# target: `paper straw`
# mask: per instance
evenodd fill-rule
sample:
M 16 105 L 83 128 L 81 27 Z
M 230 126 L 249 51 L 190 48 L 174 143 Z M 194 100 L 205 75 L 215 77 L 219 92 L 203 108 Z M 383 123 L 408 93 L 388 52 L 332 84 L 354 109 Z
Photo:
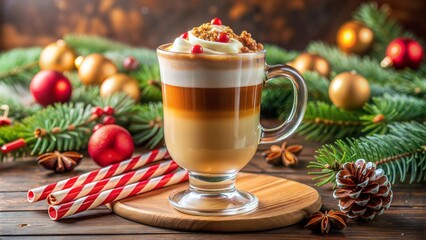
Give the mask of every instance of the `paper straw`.
M 136 156 L 132 158 L 91 172 L 78 176 L 63 180 L 59 182 L 36 188 L 29 190 L 27 194 L 27 202 L 34 202 L 46 199 L 47 196 L 53 192 L 78 186 L 108 178 L 139 168 L 153 162 L 166 158 L 170 157 L 165 147 Z
M 113 189 L 108 190 L 84 197 L 77 200 L 59 205 L 49 206 L 48 211 L 49 217 L 53 220 L 58 220 L 71 215 L 84 211 L 115 201 L 125 198 L 171 185 L 187 181 L 188 179 L 188 175 L 186 170 L 180 170 L 176 172 L 150 179 Z
M 147 167 L 137 170 L 125 173 L 111 178 L 105 179 L 87 184 L 51 193 L 47 199 L 48 204 L 52 205 L 56 205 L 72 201 L 85 196 L 95 194 L 107 190 L 120 187 L 151 178 L 161 176 L 161 175 L 175 171 L 179 166 L 172 160 L 170 160 L 165 162 Z

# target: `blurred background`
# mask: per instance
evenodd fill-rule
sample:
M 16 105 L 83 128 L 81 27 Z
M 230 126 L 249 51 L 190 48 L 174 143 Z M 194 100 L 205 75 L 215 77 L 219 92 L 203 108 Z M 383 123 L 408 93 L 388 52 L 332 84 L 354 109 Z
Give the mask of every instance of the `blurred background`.
M 204 0 L 129 0 L 125 1 L 113 0 L 37 0 L 0 0 L 0 20 L 1 36 L 0 49 L 4 50 L 19 47 L 38 45 L 43 46 L 69 33 L 78 33 L 98 35 L 110 38 L 137 46 L 142 46 L 154 48 L 162 43 L 170 42 L 177 36 L 196 25 L 209 21 L 214 17 L 220 17 L 225 25 L 229 25 L 237 32 L 244 30 L 251 32 L 258 41 L 277 44 L 288 49 L 302 50 L 312 40 L 322 40 L 334 44 L 337 30 L 342 23 L 351 18 L 351 13 L 362 3 L 367 1 L 357 0 L 346 1 L 328 0 L 290 0 L 286 1 L 274 0 L 218 0 L 214 1 Z M 379 5 L 385 4 L 391 7 L 393 17 L 404 25 L 406 29 L 424 37 L 426 33 L 426 0 L 377 0 Z

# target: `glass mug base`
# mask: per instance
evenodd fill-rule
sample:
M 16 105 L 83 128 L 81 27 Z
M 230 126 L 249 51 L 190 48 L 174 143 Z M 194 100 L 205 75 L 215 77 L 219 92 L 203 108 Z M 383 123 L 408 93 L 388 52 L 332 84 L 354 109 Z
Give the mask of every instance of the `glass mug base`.
M 257 197 L 250 193 L 243 191 L 236 190 L 235 183 L 237 172 L 228 174 L 204 174 L 193 172 L 189 172 L 190 187 L 186 190 L 173 193 L 169 196 L 169 203 L 177 210 L 192 215 L 221 216 L 232 215 L 250 212 L 256 209 L 258 205 L 258 201 Z

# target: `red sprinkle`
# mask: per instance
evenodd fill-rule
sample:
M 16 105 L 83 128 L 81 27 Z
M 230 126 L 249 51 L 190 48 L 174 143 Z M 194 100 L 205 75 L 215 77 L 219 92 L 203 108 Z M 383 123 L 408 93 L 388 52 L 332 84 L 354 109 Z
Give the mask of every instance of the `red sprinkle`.
M 185 32 L 181 34 L 180 37 L 184 39 L 188 39 L 188 32 Z
M 191 49 L 191 53 L 198 54 L 203 53 L 203 49 L 202 46 L 197 44 L 198 45 L 194 45 Z
M 230 38 L 228 34 L 225 33 L 221 33 L 218 35 L 217 42 L 225 43 L 229 42 Z
M 219 18 L 215 18 L 211 20 L 211 24 L 214 25 L 218 25 L 218 26 L 222 25 L 222 22 Z

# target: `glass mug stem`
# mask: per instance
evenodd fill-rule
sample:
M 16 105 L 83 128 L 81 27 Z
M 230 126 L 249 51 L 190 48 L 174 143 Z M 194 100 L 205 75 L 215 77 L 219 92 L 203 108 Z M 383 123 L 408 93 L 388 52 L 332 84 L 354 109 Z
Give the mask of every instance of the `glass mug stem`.
M 258 205 L 259 201 L 253 194 L 237 189 L 235 185 L 238 171 L 244 167 L 254 155 L 259 144 L 267 144 L 281 141 L 293 133 L 302 120 L 306 106 L 307 98 L 307 92 L 305 84 L 301 75 L 291 67 L 282 65 L 270 66 L 265 66 L 265 52 L 221 55 L 175 53 L 167 50 L 169 45 L 163 45 L 158 48 L 157 52 L 159 57 L 163 96 L 164 128 L 166 145 L 171 156 L 180 166 L 189 171 L 189 187 L 185 190 L 172 193 L 169 197 L 170 204 L 176 209 L 182 212 L 195 215 L 220 216 L 246 213 L 255 210 Z M 269 129 L 260 126 L 260 104 L 263 85 L 275 77 L 284 77 L 291 80 L 294 91 L 294 103 L 288 119 L 278 127 Z

